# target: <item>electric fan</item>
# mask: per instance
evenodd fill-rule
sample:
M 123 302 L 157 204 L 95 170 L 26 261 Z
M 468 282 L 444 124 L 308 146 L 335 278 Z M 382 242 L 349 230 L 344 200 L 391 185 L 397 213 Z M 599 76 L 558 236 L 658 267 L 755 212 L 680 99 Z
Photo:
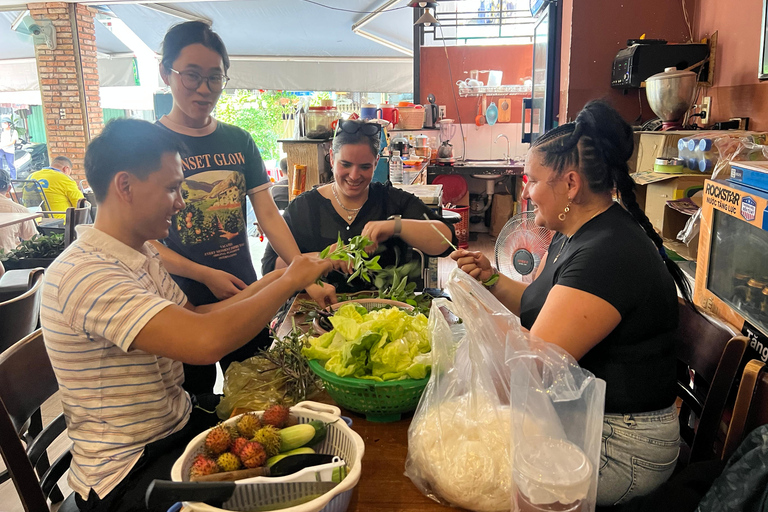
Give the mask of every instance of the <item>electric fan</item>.
M 525 211 L 518 214 L 509 219 L 501 231 L 495 244 L 495 255 L 497 268 L 500 273 L 514 280 L 529 283 L 533 281 L 542 259 L 548 248 L 554 232 L 534 224 L 535 214 L 531 211 Z

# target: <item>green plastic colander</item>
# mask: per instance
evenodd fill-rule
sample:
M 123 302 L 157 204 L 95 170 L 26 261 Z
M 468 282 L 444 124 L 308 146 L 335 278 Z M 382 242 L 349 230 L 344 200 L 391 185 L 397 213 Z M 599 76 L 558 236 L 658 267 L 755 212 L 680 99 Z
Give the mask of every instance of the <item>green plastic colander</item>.
M 403 413 L 414 411 L 429 380 L 428 376 L 419 380 L 410 379 L 380 382 L 371 380 L 348 377 L 341 377 L 325 369 L 318 360 L 310 360 L 309 365 L 313 372 L 317 374 L 322 381 L 328 393 L 338 405 L 351 411 L 366 415 L 367 420 L 373 422 L 389 422 L 398 421 Z

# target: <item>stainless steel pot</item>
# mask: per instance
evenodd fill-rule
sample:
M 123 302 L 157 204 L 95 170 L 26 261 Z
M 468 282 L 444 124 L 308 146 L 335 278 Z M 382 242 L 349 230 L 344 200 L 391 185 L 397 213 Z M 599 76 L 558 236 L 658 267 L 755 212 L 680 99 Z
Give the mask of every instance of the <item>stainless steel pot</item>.
M 646 92 L 649 104 L 654 113 L 663 121 L 668 122 L 680 121 L 693 103 L 697 79 L 696 73 L 689 71 L 680 71 L 673 67 L 668 67 L 664 72 L 653 75 L 646 80 Z

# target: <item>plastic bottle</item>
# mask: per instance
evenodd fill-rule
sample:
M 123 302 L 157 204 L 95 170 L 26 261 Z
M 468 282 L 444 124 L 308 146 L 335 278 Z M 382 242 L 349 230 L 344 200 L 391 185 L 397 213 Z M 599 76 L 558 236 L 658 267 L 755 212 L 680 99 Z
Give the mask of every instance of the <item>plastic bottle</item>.
M 698 141 L 696 155 L 698 161 L 698 170 L 702 172 L 711 172 L 719 157 L 717 150 L 713 146 L 713 140 L 710 138 L 703 138 Z
M 687 162 L 687 167 L 692 170 L 698 170 L 699 166 L 699 161 L 700 157 L 698 152 L 699 140 L 696 138 L 689 138 L 687 144 L 688 153 Z
M 689 161 L 691 153 L 688 149 L 688 144 L 689 140 L 686 138 L 682 138 L 678 140 L 678 158 L 682 159 L 685 167 L 689 167 Z
M 390 182 L 394 184 L 403 184 L 403 162 L 400 156 L 400 151 L 394 150 L 390 158 L 389 167 Z

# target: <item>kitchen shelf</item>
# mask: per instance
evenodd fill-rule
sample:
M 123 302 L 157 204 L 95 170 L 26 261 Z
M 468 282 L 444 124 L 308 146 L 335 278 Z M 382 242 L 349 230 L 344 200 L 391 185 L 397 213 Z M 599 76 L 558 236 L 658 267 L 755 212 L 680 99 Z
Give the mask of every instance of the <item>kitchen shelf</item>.
M 484 95 L 493 96 L 518 95 L 530 95 L 531 91 L 531 86 L 521 85 L 502 85 L 498 86 L 483 86 L 459 87 L 459 97 L 475 97 Z

